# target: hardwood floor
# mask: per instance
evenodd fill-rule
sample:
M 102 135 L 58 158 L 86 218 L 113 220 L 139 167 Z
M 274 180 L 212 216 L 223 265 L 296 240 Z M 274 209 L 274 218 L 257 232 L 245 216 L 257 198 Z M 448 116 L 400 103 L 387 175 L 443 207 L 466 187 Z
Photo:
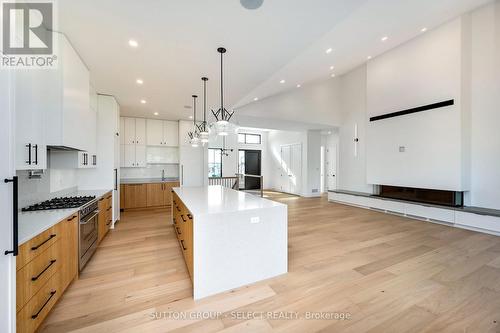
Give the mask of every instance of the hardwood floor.
M 500 332 L 500 237 L 492 236 L 328 202 L 325 198 L 302 198 L 270 192 L 265 193 L 271 198 L 289 205 L 289 274 L 194 302 L 191 298 L 191 283 L 173 229 L 167 222 L 168 210 L 125 212 L 115 230 L 111 230 L 78 280 L 71 285 L 40 329 L 45 332 L 265 332 Z M 275 316 L 288 314 L 290 318 L 271 318 L 268 312 Z M 350 316 L 343 320 L 332 318 L 336 315 Z M 213 315 L 213 319 L 202 319 L 206 315 Z M 187 318 L 173 320 L 183 314 Z

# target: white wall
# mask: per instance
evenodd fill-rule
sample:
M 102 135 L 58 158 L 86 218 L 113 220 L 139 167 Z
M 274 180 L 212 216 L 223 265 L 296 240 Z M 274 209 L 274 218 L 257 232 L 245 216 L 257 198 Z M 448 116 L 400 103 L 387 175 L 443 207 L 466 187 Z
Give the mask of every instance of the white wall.
M 468 27 L 467 20 L 459 18 L 396 48 L 370 61 L 367 70 L 367 118 L 451 99 L 455 100 L 456 105 L 367 123 L 367 183 L 459 191 L 468 190 L 468 177 L 464 180 L 464 172 L 466 165 L 463 161 L 463 155 L 467 154 L 464 137 L 468 134 L 463 127 L 462 118 L 470 109 L 462 102 L 464 84 L 462 80 L 471 71 L 461 49 L 469 43 L 463 36 Z M 404 147 L 404 152 L 400 151 L 399 147 Z
M 471 130 L 472 134 L 471 147 L 471 186 L 470 205 L 500 209 L 500 73 L 500 0 L 494 3 L 474 11 L 471 16 L 472 66 L 471 79 Z
M 340 90 L 341 94 L 342 125 L 339 130 L 339 159 L 338 163 L 339 167 L 338 174 L 338 189 L 360 192 L 373 193 L 373 186 L 368 184 L 366 177 L 366 144 L 367 140 L 366 129 L 367 120 L 366 109 L 366 66 L 362 66 L 339 78 L 341 82 Z M 355 156 L 354 144 L 355 132 L 355 124 L 357 126 L 359 142 L 357 145 L 357 155 Z

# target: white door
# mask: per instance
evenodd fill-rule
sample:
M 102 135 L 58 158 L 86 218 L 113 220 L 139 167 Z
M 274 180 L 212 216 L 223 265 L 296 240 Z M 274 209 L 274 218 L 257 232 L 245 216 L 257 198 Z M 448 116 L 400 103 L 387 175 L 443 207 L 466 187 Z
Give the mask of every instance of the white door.
M 163 122 L 164 126 L 164 141 L 166 146 L 174 146 L 174 147 L 179 145 L 179 123 L 174 121 L 165 121 Z
M 0 156 L 2 156 L 0 163 L 0 210 L 1 214 L 0 235 L 0 332 L 15 332 L 15 293 L 16 289 L 15 280 L 15 257 L 10 253 L 5 255 L 4 251 L 13 251 L 13 189 L 13 182 L 4 182 L 5 179 L 12 180 L 15 175 L 14 166 L 14 150 L 15 144 L 14 140 L 13 99 L 13 86 L 9 72 L 5 70 L 0 72 L 0 102 L 0 116 L 2 120 L 0 123 Z
M 143 118 L 136 118 L 135 121 L 135 132 L 136 144 L 142 145 L 146 145 L 146 120 Z
M 290 187 L 289 172 L 291 156 L 291 147 L 289 146 L 282 146 L 281 148 L 280 179 L 280 185 L 281 191 L 286 193 L 290 193 Z
M 124 120 L 124 144 L 130 145 L 131 144 L 135 144 L 136 138 L 136 125 L 135 118 L 131 118 L 125 117 Z
M 147 145 L 152 146 L 159 146 L 164 144 L 163 125 L 163 120 L 147 119 L 147 123 L 146 121 L 147 127 Z
M 290 193 L 299 195 L 301 191 L 302 161 L 302 144 L 296 144 L 291 146 L 290 166 L 289 170 L 290 188 Z
M 124 148 L 124 157 L 123 162 L 124 160 L 123 166 L 126 167 L 135 167 L 136 159 L 136 147 L 137 146 L 128 144 L 123 146 Z
M 326 166 L 327 170 L 328 190 L 336 190 L 337 188 L 337 146 L 333 145 L 327 148 L 327 164 Z
M 135 166 L 138 167 L 146 167 L 146 146 L 142 145 L 136 145 L 135 154 Z

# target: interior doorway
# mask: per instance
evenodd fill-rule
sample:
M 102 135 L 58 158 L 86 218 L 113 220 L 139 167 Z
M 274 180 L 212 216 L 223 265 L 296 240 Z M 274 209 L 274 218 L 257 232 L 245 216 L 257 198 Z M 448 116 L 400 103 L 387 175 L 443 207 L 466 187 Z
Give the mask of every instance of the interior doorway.
M 281 158 L 280 165 L 281 163 L 280 174 L 280 190 L 283 192 L 293 194 L 300 195 L 301 191 L 302 165 L 302 144 L 294 144 L 290 145 L 285 145 L 281 146 Z
M 238 169 L 240 174 L 250 175 L 261 176 L 261 150 L 239 150 L 239 159 L 238 157 L 239 164 Z M 240 189 L 249 190 L 257 190 L 261 188 L 261 178 L 255 177 L 246 176 L 240 179 Z
M 332 191 L 337 189 L 337 144 L 332 144 L 326 148 L 326 169 L 327 191 Z

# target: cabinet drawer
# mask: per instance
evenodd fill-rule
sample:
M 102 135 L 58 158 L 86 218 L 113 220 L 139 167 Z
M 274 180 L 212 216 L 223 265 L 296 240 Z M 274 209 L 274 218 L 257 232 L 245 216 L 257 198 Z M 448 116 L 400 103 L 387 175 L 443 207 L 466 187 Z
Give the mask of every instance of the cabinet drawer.
M 36 236 L 19 247 L 19 253 L 17 258 L 16 263 L 17 270 L 19 270 L 32 260 L 43 252 L 56 242 L 60 237 L 60 231 L 58 225 L 56 225 Z
M 17 333 L 34 333 L 36 330 L 43 321 L 49 312 L 60 297 L 62 293 L 61 287 L 60 274 L 56 272 L 41 288 L 17 314 Z
M 19 311 L 40 289 L 49 279 L 53 274 L 59 270 L 61 263 L 61 252 L 59 246 L 60 242 L 56 242 L 17 272 L 16 280 L 17 286 L 16 288 L 17 292 L 17 311 Z

